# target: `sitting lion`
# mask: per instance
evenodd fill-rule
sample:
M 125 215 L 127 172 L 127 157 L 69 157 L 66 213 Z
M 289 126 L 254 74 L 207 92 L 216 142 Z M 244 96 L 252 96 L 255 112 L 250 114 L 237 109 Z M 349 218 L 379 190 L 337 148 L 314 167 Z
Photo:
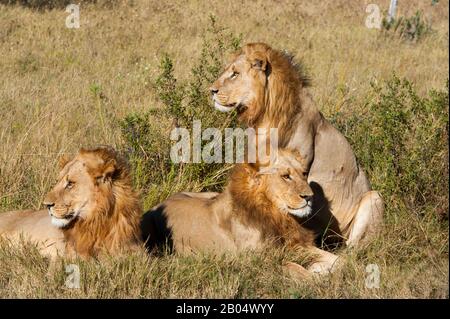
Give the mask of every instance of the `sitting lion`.
M 244 46 L 233 58 L 231 62 L 210 88 L 216 110 L 224 112 L 237 109 L 240 121 L 253 128 L 278 128 L 278 147 L 285 147 L 299 151 L 306 160 L 306 170 L 308 174 L 308 181 L 315 194 L 314 217 L 305 220 L 305 226 L 321 233 L 326 237 L 334 237 L 350 246 L 357 244 L 364 238 L 368 238 L 375 233 L 382 220 L 384 209 L 383 201 L 379 193 L 371 190 L 370 184 L 364 173 L 357 164 L 355 156 L 350 145 L 344 136 L 328 122 L 318 110 L 306 90 L 309 83 L 300 66 L 294 63 L 292 57 L 283 52 L 275 50 L 263 43 L 252 43 Z
M 79 153 L 72 160 L 64 159 L 60 163 L 62 168 L 56 186 L 45 196 L 44 203 L 48 210 L 34 211 L 33 210 L 8 212 L 0 214 L 0 235 L 15 239 L 23 236 L 40 244 L 43 253 L 52 256 L 67 254 L 71 255 L 76 254 L 83 257 L 95 256 L 102 251 L 116 253 L 123 249 L 136 247 L 140 242 L 140 231 L 139 226 L 141 214 L 141 208 L 138 196 L 132 189 L 129 170 L 125 162 L 119 158 L 114 150 L 102 147 L 90 150 L 81 149 Z
M 313 272 L 330 272 L 338 257 L 328 252 L 322 251 L 314 246 L 314 234 L 300 225 L 298 218 L 310 217 L 313 193 L 304 176 L 300 157 L 292 152 L 279 150 L 277 160 L 265 167 L 255 164 L 237 164 L 232 171 L 228 184 L 223 193 L 209 196 L 197 196 L 193 193 L 177 193 L 144 214 L 141 227 L 144 240 L 148 249 L 152 250 L 166 244 L 177 252 L 186 253 L 198 251 L 207 251 L 216 253 L 235 252 L 247 249 L 261 249 L 265 244 L 286 245 L 296 248 L 305 249 L 318 257 L 316 261 L 309 269 Z M 300 265 L 290 263 L 287 269 L 296 271 L 303 276 L 308 272 Z

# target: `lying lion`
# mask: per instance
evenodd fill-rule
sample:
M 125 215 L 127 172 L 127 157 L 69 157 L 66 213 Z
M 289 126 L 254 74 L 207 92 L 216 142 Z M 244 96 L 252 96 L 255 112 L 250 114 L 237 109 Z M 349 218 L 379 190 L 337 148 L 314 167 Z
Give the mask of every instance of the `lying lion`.
M 326 120 L 317 108 L 306 90 L 309 83 L 300 66 L 294 63 L 292 57 L 263 43 L 252 43 L 246 45 L 234 56 L 223 72 L 210 88 L 213 98 L 215 108 L 223 112 L 237 110 L 240 121 L 250 127 L 257 128 L 278 128 L 278 146 L 300 151 L 301 155 L 305 157 L 308 180 L 315 193 L 315 216 L 307 221 L 307 226 L 316 231 L 345 241 L 348 246 L 357 245 L 363 238 L 370 238 L 377 230 L 382 221 L 384 206 L 380 193 L 371 190 L 370 184 L 362 169 L 358 166 L 355 156 L 350 145 L 344 136 Z
M 167 243 L 177 252 L 188 253 L 195 251 L 207 251 L 216 253 L 235 252 L 247 249 L 259 249 L 268 243 L 293 247 L 306 250 L 317 256 L 317 261 L 308 269 L 315 272 L 326 272 L 331 271 L 338 257 L 328 252 L 322 251 L 314 246 L 314 236 L 312 232 L 303 228 L 297 219 L 309 216 L 311 212 L 313 192 L 307 183 L 303 170 L 301 158 L 292 152 L 279 150 L 277 160 L 273 163 L 265 167 L 249 164 L 237 164 L 232 172 L 229 182 L 224 192 L 215 196 L 198 196 L 194 193 L 177 193 L 144 214 L 142 222 L 142 233 L 148 249 L 152 250 Z M 302 266 L 290 263 L 288 268 L 302 272 L 306 272 Z
M 141 214 L 141 208 L 138 196 L 132 189 L 129 170 L 125 162 L 117 156 L 116 152 L 111 149 L 102 147 L 90 150 L 81 149 L 79 153 L 71 160 L 65 159 L 60 162 L 62 168 L 56 185 L 46 196 L 44 200 L 47 210 L 34 211 L 30 210 L 0 213 L 0 235 L 15 240 L 22 237 L 38 243 L 43 253 L 54 257 L 58 255 L 78 255 L 84 257 L 96 256 L 100 252 L 116 253 L 124 249 L 133 248 L 140 244 L 140 231 L 139 226 Z

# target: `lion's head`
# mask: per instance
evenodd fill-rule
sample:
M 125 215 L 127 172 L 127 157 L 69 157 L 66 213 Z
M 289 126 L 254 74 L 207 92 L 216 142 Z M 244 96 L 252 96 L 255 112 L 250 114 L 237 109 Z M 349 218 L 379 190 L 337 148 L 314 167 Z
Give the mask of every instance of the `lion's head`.
M 286 110 L 285 107 L 292 107 L 293 103 L 298 97 L 299 88 L 309 86 L 309 81 L 302 70 L 301 65 L 295 63 L 292 56 L 284 52 L 278 51 L 263 43 L 251 43 L 244 46 L 240 51 L 233 55 L 232 60 L 225 68 L 223 72 L 210 88 L 215 108 L 220 111 L 225 112 L 237 109 L 240 120 L 252 125 L 262 120 L 261 116 L 275 116 L 281 113 L 287 113 L 291 114 L 293 110 Z
M 114 156 L 107 151 L 88 151 L 83 149 L 71 160 L 62 157 L 60 161 L 61 170 L 58 177 L 58 181 L 51 191 L 47 194 L 44 200 L 44 205 L 47 206 L 53 224 L 58 227 L 63 228 L 69 225 L 77 219 L 85 220 L 90 219 L 98 206 L 107 204 L 100 202 L 108 201 L 113 175 L 116 172 L 118 164 Z
M 53 224 L 69 234 L 77 250 L 82 250 L 89 255 L 92 249 L 103 245 L 112 248 L 118 248 L 125 241 L 133 241 L 139 237 L 139 222 L 141 211 L 138 195 L 132 190 L 130 173 L 126 162 L 118 156 L 112 148 L 101 147 L 91 150 L 81 149 L 73 159 L 63 159 L 59 162 L 62 168 L 59 174 L 57 183 L 44 199 L 44 203 L 47 207 Z
M 240 205 L 256 205 L 269 207 L 273 207 L 275 211 L 300 217 L 307 217 L 312 211 L 313 192 L 307 181 L 307 175 L 303 158 L 295 151 L 280 149 L 275 161 L 265 166 L 258 164 L 244 164 L 237 166 L 231 177 L 231 181 L 230 185 L 233 198 Z M 256 206 L 250 209 L 259 210 Z

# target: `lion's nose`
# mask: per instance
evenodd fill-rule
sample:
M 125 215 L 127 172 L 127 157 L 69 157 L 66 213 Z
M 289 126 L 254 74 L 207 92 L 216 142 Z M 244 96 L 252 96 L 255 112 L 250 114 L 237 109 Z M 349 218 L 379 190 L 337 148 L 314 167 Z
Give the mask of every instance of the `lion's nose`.
M 211 94 L 213 95 L 217 93 L 218 93 L 219 90 L 214 87 L 211 87 L 210 90 Z
M 312 195 L 304 195 L 300 194 L 300 197 L 304 199 L 305 201 L 310 202 L 312 201 L 313 197 Z

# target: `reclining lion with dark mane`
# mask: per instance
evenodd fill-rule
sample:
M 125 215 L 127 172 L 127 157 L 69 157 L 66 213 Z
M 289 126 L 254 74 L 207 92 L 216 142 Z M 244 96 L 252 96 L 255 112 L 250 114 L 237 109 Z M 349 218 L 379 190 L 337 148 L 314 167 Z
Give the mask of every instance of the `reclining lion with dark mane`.
M 101 252 L 118 253 L 123 250 L 132 249 L 140 245 L 140 233 L 139 224 L 142 211 L 138 195 L 132 188 L 129 169 L 125 161 L 118 156 L 115 151 L 109 148 L 102 147 L 90 150 L 81 149 L 79 153 L 71 160 L 63 159 L 57 183 L 44 199 L 47 210 L 34 211 L 30 210 L 0 213 L 0 236 L 16 240 L 22 236 L 26 239 L 37 242 L 42 252 L 52 257 L 63 255 L 87 257 L 96 256 Z
M 305 221 L 305 225 L 330 237 L 338 237 L 349 246 L 354 245 L 376 233 L 381 222 L 384 209 L 383 200 L 378 192 L 372 191 L 367 177 L 357 164 L 355 156 L 350 145 L 344 136 L 327 121 L 319 111 L 306 91 L 309 81 L 300 68 L 288 54 L 274 49 L 263 43 L 252 43 L 244 46 L 233 58 L 219 77 L 210 88 L 213 98 L 215 108 L 223 112 L 236 109 L 241 122 L 252 128 L 278 128 L 278 146 L 299 151 L 306 160 L 306 170 L 308 174 L 308 181 L 315 194 L 314 216 Z
M 333 254 L 314 247 L 314 234 L 300 225 L 298 218 L 310 216 L 313 194 L 303 174 L 302 158 L 292 152 L 279 150 L 277 160 L 264 167 L 256 164 L 237 164 L 232 171 L 228 184 L 223 193 L 210 197 L 195 196 L 195 193 L 177 193 L 145 214 L 142 221 L 142 230 L 143 238 L 149 250 L 168 244 L 177 252 L 188 253 L 199 251 L 207 251 L 217 253 L 236 252 L 248 249 L 259 249 L 267 244 L 284 245 L 305 250 L 316 256 L 315 262 L 309 267 L 310 272 L 327 273 L 332 270 L 338 258 Z M 303 276 L 307 276 L 308 272 L 300 265 L 290 263 L 287 267 Z

